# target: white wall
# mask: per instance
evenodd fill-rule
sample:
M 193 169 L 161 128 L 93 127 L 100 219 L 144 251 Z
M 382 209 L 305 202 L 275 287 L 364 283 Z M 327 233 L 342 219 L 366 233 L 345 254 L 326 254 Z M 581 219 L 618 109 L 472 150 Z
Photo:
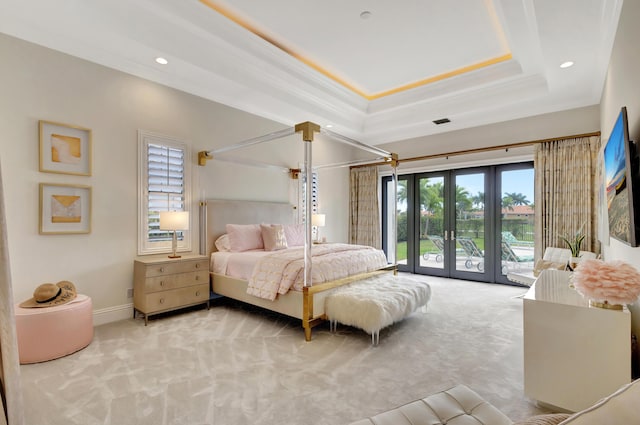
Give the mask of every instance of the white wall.
M 14 296 L 17 301 L 29 298 L 36 286 L 42 283 L 69 280 L 75 283 L 79 291 L 92 297 L 95 310 L 104 311 L 121 309 L 132 301 L 126 298 L 126 289 L 132 287 L 133 261 L 136 255 L 137 233 L 137 129 L 143 129 L 174 137 L 189 142 L 192 152 L 193 175 L 192 212 L 197 212 L 197 203 L 203 191 L 208 198 L 289 201 L 290 181 L 287 174 L 211 160 L 205 168 L 196 166 L 196 155 L 199 150 L 213 149 L 282 129 L 282 125 L 241 111 L 4 35 L 0 35 L 0 79 L 2 86 L 0 97 L 0 159 L 2 163 Z M 38 172 L 38 120 L 47 120 L 87 127 L 93 130 L 93 176 L 87 177 Z M 93 189 L 92 232 L 86 235 L 38 235 L 38 186 L 41 182 L 91 185 Z M 328 225 L 322 233 L 332 240 L 346 241 L 348 220 L 348 169 L 322 171 L 320 185 L 328 190 L 320 192 L 320 202 L 328 217 Z M 261 145 L 249 153 L 251 158 L 295 168 L 302 159 L 302 143 L 299 137 Z M 352 155 L 344 149 L 314 142 L 314 158 L 320 161 L 339 162 Z M 198 239 L 195 233 L 192 238 L 194 251 L 198 251 Z M 197 226 L 197 214 L 193 214 L 193 226 Z
M 640 2 L 634 1 L 624 1 L 618 29 L 611 58 L 606 82 L 601 101 L 601 118 L 603 143 L 607 140 L 621 107 L 626 105 L 628 115 L 630 138 L 640 143 L 640 55 L 638 55 L 638 42 L 640 38 L 640 27 L 637 22 L 640 15 Z M 611 238 L 609 245 L 602 246 L 605 259 L 617 259 L 625 261 L 640 269 L 640 248 L 633 248 Z M 640 337 L 640 301 L 631 307 L 634 333 Z

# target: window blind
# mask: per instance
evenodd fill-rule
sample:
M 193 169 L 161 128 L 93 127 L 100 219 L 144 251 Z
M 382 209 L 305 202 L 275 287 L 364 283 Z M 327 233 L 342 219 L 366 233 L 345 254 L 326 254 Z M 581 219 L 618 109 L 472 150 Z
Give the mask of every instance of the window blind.
M 149 241 L 157 241 L 170 240 L 172 236 L 171 232 L 159 229 L 159 212 L 164 211 L 183 211 L 185 204 L 185 195 L 184 150 L 167 146 L 149 143 L 147 150 L 147 175 L 148 217 L 148 232 L 147 237 Z M 182 232 L 178 232 L 178 238 L 182 240 Z

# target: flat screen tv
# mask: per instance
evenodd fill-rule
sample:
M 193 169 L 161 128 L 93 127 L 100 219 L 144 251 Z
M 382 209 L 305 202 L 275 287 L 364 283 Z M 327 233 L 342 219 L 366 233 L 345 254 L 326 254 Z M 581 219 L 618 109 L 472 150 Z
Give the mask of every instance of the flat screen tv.
M 637 226 L 640 222 L 636 214 L 640 212 L 640 205 L 638 205 L 638 193 L 635 193 L 640 187 L 636 187 L 638 182 L 638 171 L 635 145 L 629 140 L 629 136 L 626 107 L 622 107 L 611 133 L 604 150 L 605 183 L 609 229 L 610 236 L 631 246 L 636 247 L 640 241 L 640 236 Z

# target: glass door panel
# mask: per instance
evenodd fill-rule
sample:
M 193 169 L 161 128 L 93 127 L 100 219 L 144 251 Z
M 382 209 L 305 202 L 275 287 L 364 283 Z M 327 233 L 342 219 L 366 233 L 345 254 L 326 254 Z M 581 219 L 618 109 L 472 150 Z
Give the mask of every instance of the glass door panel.
M 532 272 L 534 265 L 534 169 L 530 167 L 524 168 L 516 168 L 512 166 L 499 169 L 501 195 L 500 200 L 500 218 L 498 222 L 498 233 L 496 239 L 500 242 L 501 258 L 501 264 L 500 273 L 505 280 L 508 272 Z
M 397 206 L 397 264 L 407 265 L 408 226 L 407 213 L 408 206 L 407 201 L 408 187 L 406 179 L 398 179 L 397 196 L 398 199 Z
M 418 205 L 418 217 L 416 224 L 419 243 L 418 258 L 416 262 L 420 267 L 443 270 L 445 267 L 445 223 L 444 176 L 435 176 L 426 177 L 419 177 L 417 181 Z
M 483 274 L 485 270 L 485 172 L 455 175 L 455 186 L 451 195 L 455 200 L 455 228 L 452 236 L 455 240 L 455 271 L 478 273 Z

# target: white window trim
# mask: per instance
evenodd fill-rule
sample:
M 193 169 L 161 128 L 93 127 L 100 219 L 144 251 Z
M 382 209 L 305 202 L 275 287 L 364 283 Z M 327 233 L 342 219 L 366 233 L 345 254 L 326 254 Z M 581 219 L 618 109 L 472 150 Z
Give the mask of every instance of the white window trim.
M 138 234 L 137 255 L 144 255 L 166 253 L 171 253 L 171 241 L 149 242 L 147 237 L 148 233 L 148 172 L 147 168 L 148 144 L 156 144 L 184 150 L 184 211 L 190 211 L 191 198 L 191 157 L 189 145 L 183 141 L 167 136 L 143 130 L 138 130 Z M 191 234 L 193 227 L 193 214 L 190 212 L 189 219 L 189 230 L 183 231 L 183 239 L 178 241 L 177 252 L 192 251 L 191 240 Z

